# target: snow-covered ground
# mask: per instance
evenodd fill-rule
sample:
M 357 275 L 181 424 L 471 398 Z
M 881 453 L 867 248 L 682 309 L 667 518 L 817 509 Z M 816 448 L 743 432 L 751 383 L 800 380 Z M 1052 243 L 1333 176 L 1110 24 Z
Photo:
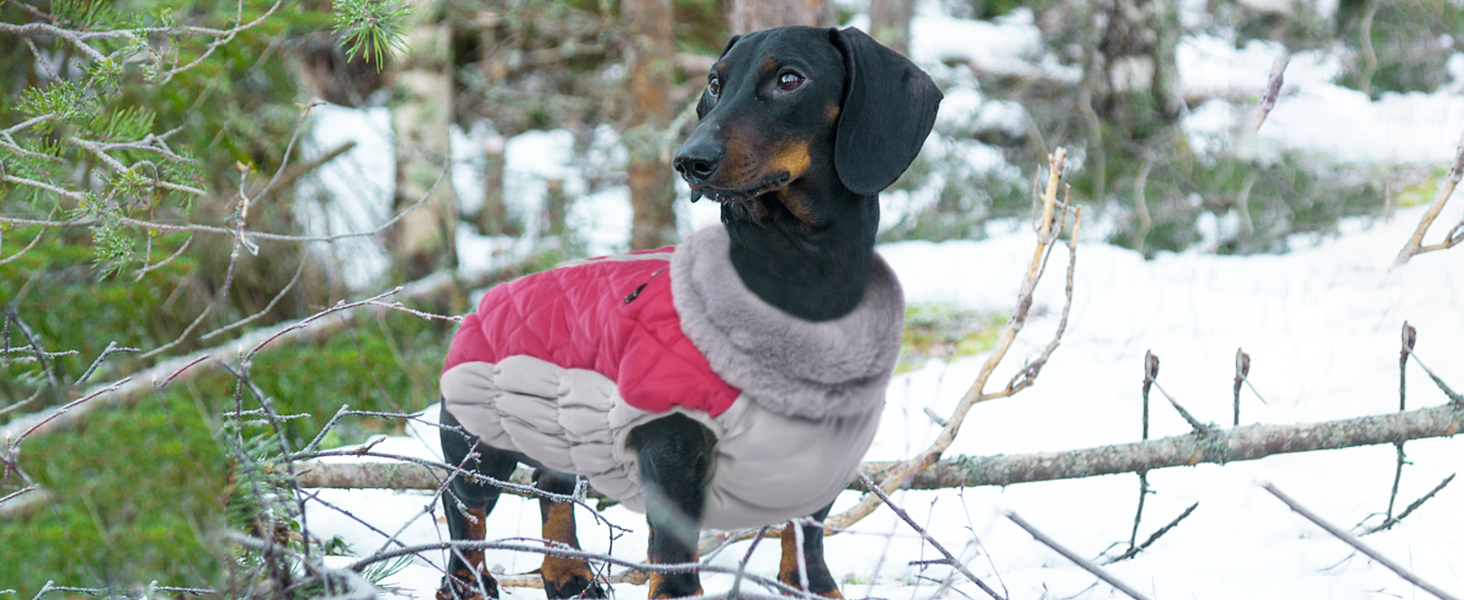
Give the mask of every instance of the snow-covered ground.
M 1399 210 L 1389 221 L 1349 219 L 1338 237 L 1316 239 L 1288 255 L 1216 256 L 1198 250 L 1144 260 L 1139 254 L 1093 241 L 1080 243 L 1072 319 L 1062 344 L 1032 390 L 975 407 L 950 454 L 1007 454 L 1080 448 L 1139 439 L 1143 356 L 1149 350 L 1163 359 L 1158 382 L 1202 421 L 1229 424 L 1235 350 L 1251 354 L 1254 389 L 1242 392 L 1242 422 L 1290 424 L 1385 413 L 1397 409 L 1399 331 L 1405 321 L 1418 328 L 1417 355 L 1457 390 L 1464 384 L 1464 248 L 1419 256 L 1404 268 L 1389 267 L 1422 213 L 1417 207 Z M 1391 445 L 1267 458 L 1262 461 L 1155 470 L 1138 535 L 1140 541 L 1196 501 L 1195 513 L 1140 556 L 1108 567 L 1117 577 L 1154 598 L 1413 598 L 1427 595 L 1304 520 L 1258 486 L 1269 481 L 1338 526 L 1377 522 L 1387 505 L 1396 456 Z M 1120 594 L 1042 545 L 1000 515 L 1013 510 L 1079 554 L 1092 558 L 1129 538 L 1138 494 L 1137 476 L 1126 474 L 1001 488 L 902 492 L 894 499 L 981 578 L 1012 598 L 1110 598 Z M 1258 136 L 1235 136 L 1235 129 L 1250 120 L 1249 105 L 1211 101 L 1190 114 L 1185 127 L 1194 138 L 1262 156 L 1282 147 L 1311 151 L 1346 162 L 1446 165 L 1464 125 L 1464 54 L 1452 61 L 1456 84 L 1433 94 L 1386 95 L 1378 102 L 1331 84 L 1336 61 L 1321 54 L 1293 56 L 1285 94 Z M 900 275 L 909 303 L 944 303 L 977 310 L 1009 312 L 1034 239 L 1026 223 L 1015 223 L 977 241 L 897 243 L 878 249 Z M 949 567 L 913 564 L 939 556 L 888 510 L 883 509 L 827 543 L 828 560 L 848 597 L 927 598 L 952 574 Z M 912 52 L 934 70 L 949 53 L 988 62 L 987 69 L 1071 76 L 1043 56 L 1030 13 L 986 24 L 932 15 L 929 3 L 917 19 Z M 928 445 L 938 429 L 923 409 L 947 415 L 986 357 L 982 355 L 928 365 L 894 378 L 871 460 L 903 458 Z M 1455 483 L 1392 530 L 1368 536 L 1366 542 L 1434 584 L 1464 596 L 1464 490 Z M 1258 42 L 1236 50 L 1230 42 L 1201 36 L 1185 38 L 1179 56 L 1185 90 L 1229 97 L 1259 95 L 1279 47 Z M 532 215 L 549 173 L 581 191 L 567 133 L 537 132 L 507 140 L 508 192 Z M 325 490 L 321 496 L 386 533 L 405 528 L 401 541 L 410 544 L 446 540 L 446 527 L 421 515 L 432 496 L 417 492 Z M 1464 465 L 1464 438 L 1411 441 L 1398 498 L 1400 508 Z M 623 250 L 630 211 L 624 188 L 610 188 L 576 204 L 572 218 L 587 226 L 591 252 Z M 1062 303 L 1061 267 L 1055 264 L 1036 297 L 1040 308 L 994 381 L 1001 381 L 1048 341 Z M 640 561 L 646 551 L 643 518 L 616 506 L 603 516 L 635 532 L 614 540 L 585 510 L 578 517 L 584 549 Z M 362 555 L 381 547 L 384 536 L 331 509 L 312 504 L 307 520 L 315 535 L 341 535 Z M 488 521 L 491 538 L 538 537 L 538 504 L 506 496 Z M 430 597 L 442 573 L 428 556 L 389 580 L 404 596 Z M 436 430 L 414 426 L 405 437 L 387 439 L 377 451 L 433 456 Z M 1409 408 L 1443 404 L 1447 400 L 1416 365 L 1408 369 Z M 947 90 L 949 109 L 976 116 L 990 107 L 971 80 L 968 87 Z M 1155 394 L 1152 436 L 1180 435 L 1190 428 Z M 485 248 L 512 252 L 508 244 L 459 235 L 464 265 L 481 268 Z M 684 231 L 717 222 L 713 203 L 678 203 Z M 538 555 L 490 552 L 488 562 L 514 574 L 539 568 Z M 753 573 L 776 575 L 778 545 L 765 542 L 748 565 Z M 1434 228 L 1441 231 L 1464 218 L 1464 199 L 1455 198 Z M 748 550 L 744 541 L 711 560 L 733 567 Z M 707 591 L 727 590 L 730 576 L 704 575 Z M 975 599 L 986 595 L 955 574 L 955 590 Z M 455 138 L 455 150 L 484 143 L 481 133 Z M 616 597 L 643 598 L 643 587 L 615 586 Z M 541 590 L 509 588 L 506 598 L 540 598 Z M 835 512 L 858 500 L 845 493 Z
M 1143 354 L 1150 350 L 1163 359 L 1158 383 L 1203 421 L 1229 423 L 1235 349 L 1244 348 L 1253 358 L 1251 380 L 1266 401 L 1243 391 L 1243 423 L 1309 422 L 1389 412 L 1397 407 L 1399 330 L 1405 320 L 1419 329 L 1418 356 L 1456 388 L 1464 386 L 1464 259 L 1449 253 L 1422 255 L 1400 270 L 1388 267 L 1420 211 L 1409 209 L 1389 223 L 1350 223 L 1345 235 L 1284 256 L 1223 257 L 1194 253 L 1144 260 L 1136 253 L 1093 242 L 1080 244 L 1072 319 L 1062 345 L 1034 388 L 1016 397 L 975 407 L 952 451 L 980 455 L 1060 450 L 1138 440 Z M 1153 471 L 1140 540 L 1197 501 L 1197 512 L 1139 557 L 1109 567 L 1114 574 L 1155 598 L 1415 598 L 1413 587 L 1305 521 L 1257 486 L 1268 480 L 1339 526 L 1376 521 L 1387 503 L 1396 458 L 1391 445 L 1267 458 L 1262 461 Z M 1108 598 L 1117 593 L 1037 542 L 999 515 L 1014 510 L 1080 554 L 1092 557 L 1129 537 L 1138 489 L 1137 477 L 1129 474 L 997 488 L 903 492 L 894 498 L 978 575 L 1017 598 Z M 947 303 L 984 310 L 1009 310 L 1033 239 L 1029 230 L 1021 229 L 978 242 L 905 242 L 879 248 L 898 271 L 910 303 Z M 928 597 L 951 570 L 908 563 L 939 556 L 885 509 L 828 541 L 828 560 L 850 597 Z M 923 408 L 947 415 L 981 366 L 984 355 L 929 365 L 894 378 L 882 428 L 868 459 L 896 459 L 927 446 L 937 429 Z M 1451 486 L 1391 531 L 1370 535 L 1366 541 L 1435 584 L 1464 595 L 1464 492 Z M 1411 441 L 1399 496 L 1400 508 L 1464 465 L 1464 438 Z M 383 530 L 393 532 L 427 505 L 431 495 L 416 492 L 326 491 L 323 496 Z M 1036 296 L 1046 315 L 1032 321 L 1003 369 L 1009 373 L 1046 343 L 1062 303 L 1060 281 L 1053 277 Z M 493 538 L 538 536 L 538 504 L 505 496 L 488 523 Z M 363 553 L 379 547 L 383 537 L 331 510 L 317 506 L 309 515 L 310 528 L 322 535 L 342 535 Z M 614 555 L 633 561 L 644 558 L 643 518 L 614 507 L 604 516 L 634 533 L 614 541 Z M 420 559 L 391 582 L 421 598 L 435 588 L 441 573 Z M 388 440 L 376 450 L 426 455 L 435 451 L 435 430 L 418 427 L 412 436 Z M 1409 407 L 1439 405 L 1447 400 L 1416 365 L 1409 370 Z M 1190 428 L 1155 395 L 1152 436 L 1185 434 Z M 580 515 L 581 540 L 588 551 L 611 550 L 607 530 L 586 513 Z M 419 516 L 403 537 L 407 544 L 437 541 L 447 534 L 441 524 Z M 489 562 L 517 574 L 539 567 L 534 555 L 490 553 Z M 778 546 L 764 543 L 749 565 L 754 573 L 776 575 Z M 747 550 L 742 542 L 712 560 L 733 567 Z M 730 577 L 707 575 L 706 590 L 727 589 Z M 617 597 L 642 598 L 643 589 L 617 585 Z M 508 597 L 539 598 L 540 590 L 510 589 Z M 958 578 L 956 589 L 978 598 L 983 594 Z M 835 511 L 856 501 L 857 494 L 845 493 Z

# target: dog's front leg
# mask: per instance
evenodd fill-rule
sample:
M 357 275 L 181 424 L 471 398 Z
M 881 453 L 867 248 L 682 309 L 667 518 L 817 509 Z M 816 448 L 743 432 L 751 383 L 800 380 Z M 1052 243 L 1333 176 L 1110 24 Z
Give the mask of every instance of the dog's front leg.
M 507 480 L 519 462 L 514 454 L 482 445 L 476 437 L 466 432 L 454 416 L 443 407 L 441 415 L 440 441 L 447 464 L 464 466 L 464 472 L 454 475 L 442 497 L 444 513 L 452 541 L 481 541 L 485 538 L 487 517 L 496 504 L 501 492 L 499 488 L 471 478 L 466 474 L 475 473 L 499 480 Z M 449 553 L 448 570 L 436 595 L 436 600 L 480 600 L 499 597 L 497 583 L 484 565 L 484 551 L 452 549 Z M 474 451 L 480 455 L 475 459 L 469 457 Z
M 595 580 L 595 575 L 586 561 L 579 559 L 572 559 L 546 554 L 540 570 L 547 599 L 582 598 L 606 598 L 604 590 Z M 575 549 L 580 548 L 577 537 L 574 509 L 575 505 L 571 502 L 557 502 L 541 497 L 542 538 L 555 541 Z M 575 475 L 537 467 L 534 476 L 535 487 L 544 491 L 561 495 L 572 495 L 578 482 Z
M 671 415 L 638 427 L 631 432 L 631 439 L 637 451 L 640 478 L 646 494 L 647 516 L 651 531 L 648 549 L 648 562 L 655 564 L 683 564 L 696 562 L 698 537 L 715 439 L 709 430 L 693 419 L 680 415 Z M 697 595 L 702 592 L 698 574 L 694 572 L 652 573 L 649 579 L 649 598 L 671 598 Z
M 779 580 L 784 583 L 829 598 L 843 598 L 831 573 L 824 559 L 823 544 L 824 531 L 821 525 L 801 525 L 802 537 L 802 549 L 798 545 L 798 538 L 794 523 L 790 522 L 783 531 L 781 538 L 782 555 L 780 561 Z M 821 523 L 827 516 L 832 506 L 832 503 L 809 517 Z M 799 562 L 800 551 L 803 559 L 801 568 Z

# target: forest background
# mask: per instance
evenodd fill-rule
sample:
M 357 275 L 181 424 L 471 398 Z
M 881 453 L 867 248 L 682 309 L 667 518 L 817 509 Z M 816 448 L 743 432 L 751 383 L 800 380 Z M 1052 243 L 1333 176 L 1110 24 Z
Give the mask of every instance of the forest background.
M 1010 57 L 957 49 L 932 58 L 943 89 L 978 88 L 979 94 L 948 93 L 947 109 L 971 114 L 937 126 L 944 150 L 926 152 L 888 194 L 880 241 L 978 239 L 1034 214 L 1034 185 L 1058 146 L 1070 152 L 1069 201 L 1087 209 L 1098 237 L 1148 256 L 1188 251 L 1241 255 L 1288 252 L 1301 238 L 1330 235 L 1348 217 L 1382 217 L 1452 192 L 1453 164 L 1359 164 L 1299 151 L 1259 152 L 1242 132 L 1220 147 L 1183 127 L 1184 118 L 1221 102 L 1251 113 L 1267 90 L 1189 92 L 1177 84 L 1181 36 L 1204 32 L 1240 48 L 1259 42 L 1336 59 L 1335 83 L 1371 96 L 1458 88 L 1464 75 L 1464 6 L 1453 0 L 1221 0 L 1174 2 L 1155 0 L 873 0 L 776 2 L 768 0 L 193 2 L 7 1 L 0 5 L 0 341 L 0 422 L 8 426 L 0 493 L 0 586 L 33 597 L 48 584 L 122 590 L 150 582 L 247 594 L 281 578 L 269 554 L 227 535 L 237 531 L 305 552 L 340 553 L 342 541 L 303 542 L 299 507 L 275 461 L 300 449 L 331 448 L 405 430 L 404 416 L 435 403 L 435 376 L 457 315 L 469 311 L 475 289 L 573 257 L 673 244 L 691 225 L 666 159 L 695 121 L 689 110 L 728 35 L 770 26 L 860 24 L 889 46 L 908 52 L 913 18 L 922 11 L 982 22 L 1026 21 L 1040 36 L 1006 43 Z M 354 181 L 389 179 L 382 207 L 357 210 L 322 173 L 361 150 L 355 143 L 320 145 L 319 116 L 342 107 L 364 110 L 387 126 L 393 159 Z M 989 350 L 1006 315 L 913 306 L 908 348 L 918 354 L 933 335 L 971 354 Z M 540 176 L 528 189 L 506 170 L 506 147 L 544 130 L 570 136 L 575 173 Z M 589 219 L 609 191 L 627 214 L 607 239 L 603 220 Z M 277 342 L 282 328 L 307 318 L 331 325 Z M 140 386 L 127 377 L 160 371 L 169 376 Z M 175 363 L 216 347 L 221 358 Z

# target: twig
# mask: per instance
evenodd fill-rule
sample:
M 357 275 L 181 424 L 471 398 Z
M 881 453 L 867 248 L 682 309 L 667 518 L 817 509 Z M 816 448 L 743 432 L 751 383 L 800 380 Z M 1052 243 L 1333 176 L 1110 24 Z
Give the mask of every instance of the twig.
M 763 526 L 754 537 L 744 557 L 739 563 L 728 593 L 728 598 L 734 599 L 739 596 L 738 592 L 748 563 L 752 557 L 756 548 L 767 532 L 770 526 Z
M 945 559 L 948 565 L 960 572 L 990 596 L 998 600 L 1005 599 L 967 568 L 966 565 L 940 544 L 913 520 L 907 512 L 893 502 L 877 483 L 864 474 L 860 472 L 859 480 L 899 517 L 917 532 L 924 540 L 932 545 Z
M 1464 396 L 1454 390 L 1449 386 L 1437 375 L 1422 362 L 1415 351 L 1412 355 L 1413 360 L 1419 365 L 1449 399 L 1456 406 L 1464 407 Z
M 1198 420 L 1185 409 L 1156 382 L 1155 386 L 1176 410 L 1185 421 L 1193 428 L 1195 433 L 1202 435 L 1209 435 L 1213 433 L 1213 429 Z
M 1422 244 L 1423 237 L 1433 222 L 1441 212 L 1459 182 L 1464 176 L 1464 135 L 1461 135 L 1454 162 L 1448 174 L 1441 183 L 1440 188 L 1433 202 L 1421 218 L 1418 227 L 1402 249 L 1395 260 L 1394 267 L 1404 265 L 1414 256 L 1424 252 L 1448 248 L 1458 244 L 1464 237 L 1458 233 L 1463 227 L 1456 227 L 1445 242 L 1424 248 Z
M 1116 561 L 1137 554 L 1139 550 L 1136 545 L 1137 541 L 1137 533 L 1141 523 L 1143 511 L 1145 506 L 1147 497 L 1151 492 L 1147 478 L 1148 470 L 1142 470 L 1138 472 L 1139 480 L 1139 495 L 1135 514 L 1131 531 L 1128 550 L 1119 558 L 1113 560 Z
M 1396 516 L 1390 516 L 1382 523 L 1375 527 L 1369 528 L 1361 534 L 1366 535 L 1379 531 L 1389 529 L 1394 525 L 1401 521 L 1423 504 L 1434 496 L 1445 487 L 1450 484 L 1457 474 L 1457 472 L 1447 477 L 1427 493 L 1412 503 Z
M 138 271 L 134 279 L 134 283 L 141 281 L 143 277 L 150 272 L 163 267 L 171 263 L 186 251 L 195 237 L 191 233 L 178 250 L 164 260 L 152 265 L 147 265 Z
M 297 270 L 290 281 L 278 292 L 264 308 L 254 314 L 199 336 L 199 341 L 206 341 L 218 335 L 243 326 L 269 313 L 278 303 L 296 284 L 300 279 L 309 261 L 303 255 Z
M 35 247 L 45 235 L 49 227 L 43 227 L 28 244 L 10 256 L 0 259 L 0 267 L 15 260 L 24 255 Z
M 31 425 L 12 440 L 10 437 L 10 430 L 5 432 L 9 448 L 8 453 L 13 456 L 22 442 L 31 435 L 44 430 L 49 423 L 65 415 L 73 409 L 101 396 L 115 391 L 121 388 L 131 381 L 132 377 L 127 377 L 66 404 L 53 411 L 45 418 Z M 24 421 L 18 419 L 8 425 L 15 425 Z
M 59 401 L 63 396 L 62 384 L 54 368 L 45 360 L 49 355 L 43 346 L 39 338 L 20 317 L 16 306 L 20 300 L 19 293 L 6 310 L 5 318 L 15 326 L 32 350 L 32 354 L 46 377 L 51 392 Z
M 1267 87 L 1258 105 L 1253 126 L 1253 130 L 1259 129 L 1277 102 L 1283 83 L 1284 72 L 1289 62 L 1289 54 L 1283 54 L 1275 59 L 1269 78 Z
M 302 325 L 302 321 L 289 322 L 250 332 L 233 341 L 188 355 L 166 360 L 129 378 L 129 383 L 120 387 L 108 386 L 88 389 L 86 395 L 94 396 L 103 391 L 117 392 L 105 399 L 105 403 L 128 402 L 173 382 L 197 374 L 191 368 L 210 359 L 227 359 L 237 356 L 241 347 L 255 347 L 255 352 L 264 345 L 280 339 L 307 333 L 325 335 L 355 322 L 355 312 L 346 318 L 330 320 L 311 325 Z M 436 273 L 402 286 L 402 300 L 416 300 L 433 297 L 452 286 L 476 288 L 519 276 L 528 268 L 542 259 L 543 255 L 535 252 L 517 262 L 466 281 L 457 279 L 445 272 Z M 90 404 L 78 408 L 62 419 L 56 409 L 48 412 L 22 416 L 0 426 L 0 439 L 17 435 L 39 421 L 47 422 L 35 433 L 41 433 L 72 423 L 94 405 Z M 371 304 L 357 304 L 381 310 Z M 306 318 L 313 321 L 321 315 Z M 340 312 L 333 308 L 326 312 Z
M 400 548 L 351 563 L 345 568 L 358 570 L 374 563 L 409 555 L 415 555 L 429 551 L 448 549 L 473 550 L 502 550 L 550 555 L 562 558 L 601 562 L 646 572 L 667 574 L 693 572 L 697 571 L 733 575 L 737 569 L 698 563 L 654 564 L 633 562 L 602 554 L 574 549 L 564 545 L 538 544 L 525 544 L 499 540 L 489 541 L 465 541 L 461 540 L 424 544 Z M 743 573 L 747 580 L 784 595 L 806 600 L 828 600 L 822 597 L 769 578 L 751 573 Z M 748 600 L 758 600 L 769 597 L 742 591 L 741 597 Z M 693 598 L 726 598 L 725 594 L 690 597 Z M 240 536 L 233 534 L 229 539 L 234 540 Z
M 1412 351 L 1417 339 L 1416 329 L 1405 321 L 1402 328 L 1401 335 L 1402 347 L 1400 351 L 1399 370 L 1400 379 L 1399 390 L 1399 411 L 1406 411 L 1406 371 L 1407 361 Z M 1392 485 L 1384 522 L 1387 523 L 1393 520 L 1393 511 L 1401 481 L 1401 477 L 1406 460 L 1404 443 L 1400 441 L 1394 444 L 1397 458 L 1395 472 L 1395 477 Z
M 1033 300 L 1033 293 L 1042 273 L 1056 236 L 1069 209 L 1065 204 L 1059 213 L 1057 198 L 1061 176 L 1065 166 L 1066 149 L 1058 148 L 1049 158 L 1049 170 L 1037 232 L 1038 240 L 1019 290 L 1016 309 L 976 379 L 963 397 L 935 440 L 922 452 L 886 472 L 879 487 L 888 494 L 906 483 L 909 479 L 940 460 L 941 455 L 953 442 L 968 412 L 974 405 L 991 399 L 1008 397 L 1032 385 L 1063 330 L 1058 331 L 1042 357 L 1027 366 L 1000 391 L 989 393 L 985 391 L 986 384 L 1013 344 L 1017 335 L 1025 325 Z M 872 513 L 879 503 L 876 497 L 866 497 L 859 504 L 840 514 L 826 519 L 826 523 L 836 528 L 844 528 Z M 1076 243 L 1069 241 L 1069 278 L 1076 260 Z M 1072 300 L 1070 283 L 1064 309 L 1064 325 Z M 1074 210 L 1079 222 L 1082 212 Z
M 1132 546 L 1121 555 L 1110 560 L 1105 564 L 1112 564 L 1135 556 L 1150 546 L 1166 533 L 1175 527 L 1186 518 L 1191 515 L 1198 505 L 1198 501 L 1190 506 L 1177 517 L 1169 523 L 1157 530 L 1145 541 L 1137 546 Z
M 1072 562 L 1135 600 L 1148 600 L 1145 596 L 1125 584 L 1105 571 L 1095 564 L 1064 547 L 1037 529 L 1014 512 L 1008 511 L 1004 515 L 1031 535 L 1037 540 L 1063 556 Z
M 297 243 L 326 243 L 344 239 L 375 236 L 389 228 L 421 206 L 445 178 L 451 165 L 447 165 L 439 174 L 433 185 L 416 201 L 399 212 L 387 221 L 370 230 L 320 236 L 308 236 L 260 232 L 244 229 L 242 235 L 251 240 L 261 240 Z M 242 233 L 239 229 L 197 224 L 171 224 L 142 220 L 123 216 L 116 222 L 121 225 L 163 232 L 186 232 L 220 234 L 236 237 Z M 96 222 L 92 219 L 80 218 L 59 221 L 0 216 L 0 222 L 18 225 L 35 225 L 66 228 L 91 226 Z M 44 183 L 6 174 L 0 176 L 0 180 L 41 188 L 76 201 L 85 200 L 84 195 Z
M 117 353 L 136 353 L 141 351 L 140 349 L 128 347 L 119 347 L 115 341 L 111 341 L 101 354 L 97 357 L 86 371 L 81 376 L 76 379 L 75 384 L 78 385 L 85 383 L 105 360 L 112 354 Z
M 1292 510 L 1368 557 L 1379 563 L 1410 583 L 1444 600 L 1458 600 L 1457 598 L 1423 580 L 1416 575 L 1386 557 L 1358 539 L 1324 520 L 1278 489 L 1274 484 L 1266 483 L 1260 486 L 1283 502 Z
M 1142 409 L 1142 424 L 1141 439 L 1149 440 L 1150 409 L 1149 398 L 1150 392 L 1159 372 L 1160 361 L 1156 355 L 1152 354 L 1152 351 L 1146 350 L 1144 361 L 1145 373 L 1141 391 L 1143 404 Z
M 1239 426 L 1240 422 L 1240 391 L 1248 376 L 1251 361 L 1249 355 L 1238 347 L 1235 362 L 1236 372 L 1233 387 L 1233 426 Z

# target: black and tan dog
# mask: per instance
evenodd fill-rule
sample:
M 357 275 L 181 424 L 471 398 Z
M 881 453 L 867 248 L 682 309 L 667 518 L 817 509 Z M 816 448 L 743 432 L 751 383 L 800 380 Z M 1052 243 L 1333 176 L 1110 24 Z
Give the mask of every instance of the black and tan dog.
M 932 126 L 941 95 L 923 70 L 858 31 L 789 26 L 733 37 L 711 71 L 697 110 L 701 121 L 675 157 L 674 168 L 691 186 L 693 197 L 720 202 L 725 234 L 718 232 L 737 282 L 782 318 L 816 327 L 843 322 L 867 303 L 876 277 L 894 292 L 894 323 L 880 334 L 887 341 L 892 330 L 897 354 L 902 307 L 897 284 L 872 250 L 879 218 L 878 193 L 896 180 L 914 159 Z M 695 563 L 698 528 L 707 524 L 706 509 L 743 490 L 714 489 L 714 472 L 738 468 L 717 463 L 721 446 L 730 443 L 706 416 L 682 409 L 635 424 L 622 439 L 633 461 L 651 531 L 647 560 L 655 564 Z M 574 488 L 576 475 L 549 469 L 523 451 L 490 446 L 487 432 L 482 440 L 453 426 L 477 419 L 444 391 L 442 443 L 446 461 L 497 479 L 506 479 L 519 462 L 536 467 L 535 485 L 545 491 L 568 495 Z M 830 491 L 803 513 L 767 516 L 760 524 L 774 524 L 805 513 L 820 521 L 873 436 L 873 425 L 861 428 L 858 441 L 822 453 L 819 448 L 778 455 L 766 472 L 768 485 L 777 485 L 777 472 L 839 471 Z M 823 557 L 821 526 L 804 526 L 800 549 L 790 523 L 782 538 L 781 581 L 827 597 L 841 597 Z M 483 539 L 484 520 L 498 498 L 498 489 L 459 477 L 452 481 L 443 505 L 453 540 Z M 482 552 L 455 552 L 438 599 L 497 595 L 496 583 L 484 568 Z M 541 572 L 549 598 L 605 595 L 586 562 L 548 556 Z M 541 500 L 544 538 L 577 547 L 572 505 Z M 894 355 L 882 349 L 876 358 L 823 344 L 872 363 L 872 374 L 856 384 L 876 387 L 872 413 L 863 409 L 860 419 L 876 419 Z M 651 598 L 693 596 L 702 590 L 695 572 L 651 575 Z M 769 401 L 791 423 L 845 418 L 833 410 L 807 411 Z M 820 356 L 776 359 L 797 380 L 802 359 L 814 366 Z M 739 383 L 717 371 L 746 394 L 759 384 L 757 372 Z M 826 368 L 810 366 L 805 378 L 818 379 Z M 506 366 L 484 369 L 481 379 L 501 374 Z M 623 299 L 630 306 L 646 283 Z M 697 343 L 716 369 L 720 361 Z M 789 355 L 787 348 L 769 348 L 769 354 Z

